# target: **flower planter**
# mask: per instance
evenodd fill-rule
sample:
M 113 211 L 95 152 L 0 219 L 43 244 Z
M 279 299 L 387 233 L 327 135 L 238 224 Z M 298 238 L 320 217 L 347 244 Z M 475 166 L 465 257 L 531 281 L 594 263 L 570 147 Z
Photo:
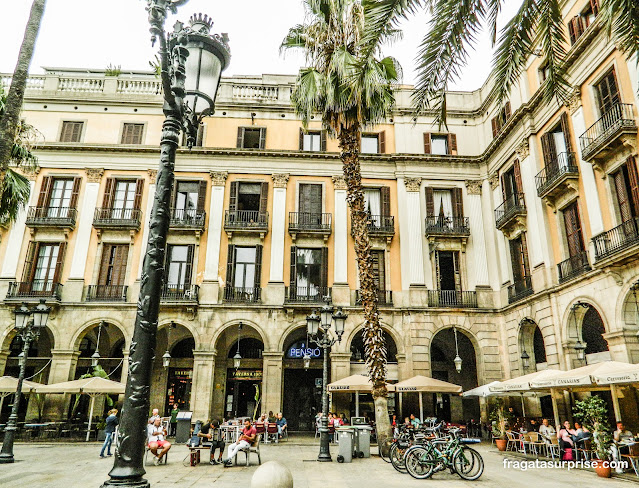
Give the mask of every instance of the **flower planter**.
M 507 440 L 505 439 L 497 439 L 496 438 L 495 443 L 499 451 L 506 451 L 507 444 Z
M 608 463 L 605 467 L 604 465 L 604 461 L 600 460 L 594 460 L 593 462 L 595 471 L 599 477 L 608 478 L 610 478 L 612 474 L 612 470 L 609 464 Z

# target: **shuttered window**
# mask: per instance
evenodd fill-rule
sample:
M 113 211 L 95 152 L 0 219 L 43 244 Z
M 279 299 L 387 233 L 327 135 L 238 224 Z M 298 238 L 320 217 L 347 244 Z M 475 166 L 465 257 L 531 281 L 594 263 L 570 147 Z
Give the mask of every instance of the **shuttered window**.
M 252 149 L 265 149 L 266 128 L 246 127 L 238 127 L 237 144 L 237 148 Z
M 630 157 L 622 167 L 617 172 L 613 174 L 613 178 L 619 212 L 622 222 L 626 222 L 639 215 L 639 175 L 637 169 L 636 161 L 634 157 Z
M 98 282 L 99 285 L 124 285 L 125 279 L 129 247 L 128 245 L 116 244 L 105 244 L 103 248 L 100 272 Z
M 328 248 L 302 248 L 291 246 L 291 263 L 290 286 L 296 288 L 296 292 L 298 296 L 314 296 L 324 292 L 328 281 Z
M 185 289 L 191 285 L 193 261 L 195 245 L 169 245 L 167 251 L 167 267 L 166 265 L 167 274 L 166 281 L 168 288 L 177 289 Z
M 310 131 L 305 131 L 300 127 L 299 136 L 299 150 L 302 151 L 316 152 L 317 151 L 326 151 L 326 130 Z
M 620 96 L 614 67 L 595 85 L 598 98 L 599 107 L 601 115 L 605 114 L 613 108 L 616 104 L 620 103 Z
M 491 119 L 491 122 L 493 137 L 494 138 L 499 134 L 501 130 L 507 123 L 511 116 L 511 107 L 510 102 L 506 102 L 504 106 L 500 109 L 495 117 Z
M 371 250 L 373 279 L 375 286 L 378 290 L 382 292 L 386 290 L 385 257 L 385 250 Z
M 121 144 L 139 145 L 143 143 L 144 124 L 136 123 L 124 123 L 122 133 Z
M 52 290 L 52 284 L 60 282 L 62 271 L 63 263 L 66 247 L 66 243 L 34 242 L 29 242 L 23 273 L 23 282 L 32 282 L 32 290 L 47 292 Z
M 520 283 L 530 276 L 529 270 L 526 239 L 524 232 L 517 238 L 509 241 L 510 246 L 512 270 L 514 283 Z
M 581 254 L 585 250 L 583 239 L 578 207 L 577 202 L 572 202 L 563 212 L 566 236 L 568 247 L 569 257 L 575 257 Z
M 310 214 L 317 215 L 322 213 L 322 184 L 299 184 L 299 214 Z
M 360 152 L 363 154 L 376 154 L 381 152 L 380 146 L 380 142 L 377 134 L 363 134 L 361 138 L 361 145 Z
M 80 121 L 63 121 L 62 126 L 60 137 L 60 142 L 65 142 L 74 143 L 81 142 L 82 132 L 84 123 Z

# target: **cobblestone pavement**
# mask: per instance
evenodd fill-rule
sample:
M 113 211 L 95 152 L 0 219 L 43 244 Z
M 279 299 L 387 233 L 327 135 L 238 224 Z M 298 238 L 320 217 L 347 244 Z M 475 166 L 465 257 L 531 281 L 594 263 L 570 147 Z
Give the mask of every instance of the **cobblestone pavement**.
M 314 462 L 318 451 L 318 442 L 311 438 L 297 440 L 293 437 L 287 442 L 261 446 L 262 462 L 277 460 L 288 466 L 293 474 L 295 488 L 403 488 L 431 486 L 493 488 L 532 487 L 536 488 L 555 487 L 619 487 L 632 488 L 633 483 L 622 479 L 605 480 L 597 477 L 594 472 L 585 470 L 549 469 L 530 469 L 524 472 L 514 468 L 504 469 L 504 456 L 487 443 L 478 446 L 486 465 L 483 476 L 477 481 L 469 482 L 449 473 L 438 473 L 430 480 L 415 480 L 408 475 L 396 472 L 391 465 L 374 456 L 369 459 L 359 459 L 350 464 Z M 16 464 L 0 465 L 0 486 L 15 487 L 51 488 L 100 487 L 112 466 L 112 458 L 99 459 L 100 444 L 94 443 L 44 444 L 40 443 L 20 443 L 15 446 Z M 153 487 L 201 488 L 205 487 L 230 488 L 248 488 L 256 466 L 226 468 L 204 464 L 193 467 L 188 466 L 188 451 L 185 446 L 177 445 L 171 449 L 168 465 L 148 466 L 146 477 Z M 337 454 L 337 446 L 331 446 L 331 452 L 335 460 Z M 505 458 L 516 460 L 512 455 Z

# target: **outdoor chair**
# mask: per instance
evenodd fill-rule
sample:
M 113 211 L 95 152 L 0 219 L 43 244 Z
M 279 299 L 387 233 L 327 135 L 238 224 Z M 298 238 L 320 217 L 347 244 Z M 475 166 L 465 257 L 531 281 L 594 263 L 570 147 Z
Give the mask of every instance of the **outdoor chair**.
M 257 421 L 254 425 L 256 430 L 256 433 L 260 435 L 262 435 L 266 433 L 265 423 L 257 423 Z
M 245 454 L 246 466 L 248 467 L 250 464 L 250 453 L 256 453 L 258 460 L 258 464 L 261 465 L 261 461 L 260 446 L 261 435 L 258 434 L 256 438 L 255 446 L 250 446 L 246 448 L 240 449 L 240 452 L 243 452 Z M 236 466 L 238 462 L 236 454 L 234 462 Z
M 585 460 L 590 460 L 592 456 L 592 448 L 591 439 L 583 439 L 575 443 L 575 453 L 579 461 L 582 455 L 584 456 Z
M 556 436 L 551 436 L 553 437 L 547 438 L 549 441 L 546 446 L 548 452 L 553 460 L 555 459 L 555 455 L 559 460 L 561 454 L 560 449 L 559 442 Z
M 639 443 L 635 443 L 633 444 L 629 444 L 629 454 L 621 454 L 620 457 L 627 459 L 630 463 L 636 475 L 639 476 Z
M 510 450 L 515 451 L 519 451 L 520 449 L 520 438 L 519 434 L 517 434 L 511 431 L 507 431 L 506 433 L 507 437 L 507 442 L 506 451 Z
M 143 463 L 144 466 L 148 465 L 147 464 L 147 457 L 150 450 L 148 446 L 148 444 L 146 444 L 145 447 L 145 453 Z M 168 452 L 163 455 L 161 464 L 168 464 Z
M 277 443 L 278 441 L 278 433 L 277 424 L 273 423 L 268 423 L 266 432 L 265 443 L 267 443 L 273 441 Z
M 541 449 L 546 447 L 546 444 L 541 436 L 538 432 L 531 432 L 527 434 L 528 438 L 528 442 L 524 444 L 527 444 L 529 448 L 535 455 L 539 455 Z

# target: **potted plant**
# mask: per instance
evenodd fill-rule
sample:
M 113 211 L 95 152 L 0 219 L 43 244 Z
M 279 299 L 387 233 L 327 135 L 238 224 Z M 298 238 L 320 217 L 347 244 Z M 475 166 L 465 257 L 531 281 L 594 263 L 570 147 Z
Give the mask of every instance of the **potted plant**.
M 612 472 L 608 462 L 604 467 L 604 461 L 610 461 L 611 455 L 612 438 L 608 424 L 608 413 L 606 404 L 604 400 L 597 396 L 590 396 L 582 400 L 576 402 L 573 411 L 574 417 L 582 423 L 584 427 L 592 433 L 591 440 L 593 451 L 597 458 L 594 462 L 597 475 L 601 477 L 611 477 Z
M 507 417 L 502 404 L 498 402 L 491 412 L 490 417 L 492 429 L 492 435 L 494 436 L 496 445 L 499 451 L 506 451 L 507 439 L 506 433 L 507 425 Z

